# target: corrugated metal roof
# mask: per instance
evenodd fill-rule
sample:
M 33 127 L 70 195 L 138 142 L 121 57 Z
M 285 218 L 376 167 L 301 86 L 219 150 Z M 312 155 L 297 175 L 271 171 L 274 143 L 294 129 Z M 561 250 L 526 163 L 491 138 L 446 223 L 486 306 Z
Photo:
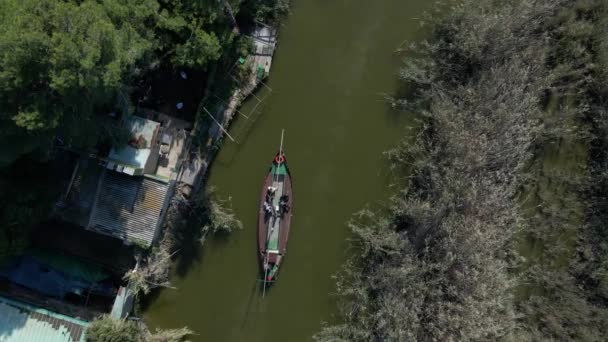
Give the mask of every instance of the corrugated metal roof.
M 111 171 L 106 171 L 101 187 L 88 229 L 124 240 L 151 245 L 156 235 L 163 208 L 169 194 L 170 184 L 143 177 L 134 177 Z
M 85 341 L 84 333 L 89 323 L 36 307 L 2 297 L 0 297 L 0 341 L 5 342 L 78 342 Z

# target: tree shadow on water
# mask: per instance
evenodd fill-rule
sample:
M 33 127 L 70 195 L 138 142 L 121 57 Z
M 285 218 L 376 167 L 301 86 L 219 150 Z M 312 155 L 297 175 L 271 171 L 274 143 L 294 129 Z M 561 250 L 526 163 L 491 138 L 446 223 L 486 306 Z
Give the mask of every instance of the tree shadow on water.
M 185 277 L 195 263 L 200 263 L 202 258 L 202 245 L 205 240 L 213 239 L 213 243 L 217 245 L 223 245 L 227 244 L 232 231 L 238 229 L 242 229 L 242 223 L 237 219 L 227 201 L 223 201 L 216 198 L 213 194 L 213 189 L 206 189 L 208 190 L 193 202 L 196 203 L 189 207 L 190 211 L 182 226 L 175 234 L 175 246 L 179 246 L 179 252 L 176 260 L 175 271 L 177 276 L 181 277 Z
M 202 232 L 200 223 L 200 219 L 193 214 L 194 210 L 192 212 L 187 214 L 180 223 L 176 223 L 180 226 L 172 231 L 173 237 L 175 239 L 174 243 L 177 248 L 174 252 L 173 269 L 173 275 L 183 279 L 195 264 L 202 262 L 202 257 L 201 242 Z M 149 293 L 142 297 L 140 303 L 142 312 L 149 310 L 152 305 L 160 296 L 163 291 L 168 290 L 172 291 L 172 289 L 166 289 L 162 287 L 152 288 Z
M 201 239 L 203 235 L 202 225 L 201 219 L 191 213 L 183 226 L 175 236 L 175 245 L 179 247 L 179 251 L 176 255 L 175 264 L 175 273 L 178 277 L 182 278 L 186 276 L 194 264 L 202 262 L 202 246 Z
M 138 309 L 137 307 L 135 312 L 137 313 L 137 311 L 142 312 L 146 312 L 151 309 L 150 308 L 156 301 L 159 297 L 162 291 L 167 290 L 161 287 L 156 287 L 158 288 L 153 288 L 149 293 L 145 295 L 140 297 L 139 302 L 139 307 Z

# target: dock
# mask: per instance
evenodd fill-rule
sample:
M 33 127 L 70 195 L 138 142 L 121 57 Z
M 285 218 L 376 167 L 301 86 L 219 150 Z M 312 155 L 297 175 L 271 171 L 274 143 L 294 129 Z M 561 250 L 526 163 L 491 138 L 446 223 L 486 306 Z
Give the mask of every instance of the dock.
M 236 113 L 240 113 L 237 108 L 248 98 L 255 95 L 254 91 L 262 85 L 266 87 L 264 80 L 269 74 L 278 41 L 278 34 L 277 29 L 259 22 L 250 36 L 254 44 L 254 52 L 243 62 L 248 66 L 250 71 L 249 75 L 232 94 L 228 99 L 222 99 L 213 94 L 207 94 L 198 111 L 207 112 L 212 116 L 214 123 L 208 128 L 207 155 L 196 155 L 185 162 L 178 177 L 178 182 L 190 188 L 195 193 L 200 187 L 214 156 L 210 151 L 215 143 L 226 134 L 226 130 Z M 206 106 L 215 96 L 221 103 L 215 108 L 208 109 Z M 236 78 L 230 72 L 227 77 Z M 196 127 L 191 133 L 196 135 Z M 255 97 L 259 101 L 263 101 Z

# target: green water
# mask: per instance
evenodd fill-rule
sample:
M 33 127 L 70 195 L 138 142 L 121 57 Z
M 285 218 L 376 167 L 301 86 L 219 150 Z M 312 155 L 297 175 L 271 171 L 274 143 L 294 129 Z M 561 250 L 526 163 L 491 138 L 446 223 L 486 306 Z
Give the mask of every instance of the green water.
M 239 143 L 226 142 L 212 167 L 209 183 L 217 188 L 220 197 L 231 198 L 233 207 L 245 228 L 224 239 L 209 239 L 204 246 L 186 254 L 172 281 L 178 290 L 164 290 L 149 306 L 144 316 L 151 327 L 174 328 L 186 325 L 197 332 L 192 341 L 306 341 L 321 328 L 322 322 L 334 322 L 336 318 L 335 281 L 332 277 L 347 257 L 349 232 L 346 223 L 353 213 L 366 205 L 385 200 L 390 187 L 390 177 L 382 152 L 394 146 L 408 131 L 414 120 L 410 115 L 393 112 L 383 99 L 382 94 L 396 91 L 398 66 L 401 58 L 393 52 L 404 42 L 423 35 L 417 18 L 433 4 L 427 1 L 383 0 L 356 0 L 342 1 L 300 0 L 293 3 L 291 15 L 280 30 L 279 45 L 268 84 L 274 91 L 262 91 L 257 95 L 266 99 L 253 111 L 256 100 L 248 101 L 240 111 L 253 116 L 248 120 L 239 116 L 229 131 Z M 279 275 L 279 280 L 262 299 L 256 244 L 258 201 L 264 175 L 278 147 L 282 128 L 286 130 L 285 149 L 294 181 L 294 214 L 287 256 Z

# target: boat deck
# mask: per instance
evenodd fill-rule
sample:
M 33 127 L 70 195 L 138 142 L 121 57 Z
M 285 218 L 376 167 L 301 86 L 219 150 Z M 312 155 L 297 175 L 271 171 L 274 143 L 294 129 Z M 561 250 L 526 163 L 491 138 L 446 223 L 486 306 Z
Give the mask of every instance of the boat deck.
M 279 215 L 269 218 L 267 233 L 268 231 L 268 237 L 267 239 L 268 243 L 267 250 L 279 251 L 281 217 Z M 274 196 L 272 204 L 273 208 L 278 208 L 281 196 L 283 195 L 284 187 L 284 175 L 277 176 L 277 180 L 273 181 L 272 186 L 277 189 Z
M 291 177 L 286 162 L 280 163 L 274 162 L 265 178 L 260 197 L 260 202 L 258 218 L 258 239 L 259 257 L 262 262 L 278 263 L 285 254 L 289 237 L 291 219 L 292 215 L 293 199 Z M 276 188 L 272 201 L 269 205 L 273 207 L 274 214 L 267 213 L 264 204 L 267 198 L 268 190 L 269 186 Z M 280 207 L 281 197 L 287 200 L 282 211 Z M 282 215 L 279 214 L 283 211 Z

